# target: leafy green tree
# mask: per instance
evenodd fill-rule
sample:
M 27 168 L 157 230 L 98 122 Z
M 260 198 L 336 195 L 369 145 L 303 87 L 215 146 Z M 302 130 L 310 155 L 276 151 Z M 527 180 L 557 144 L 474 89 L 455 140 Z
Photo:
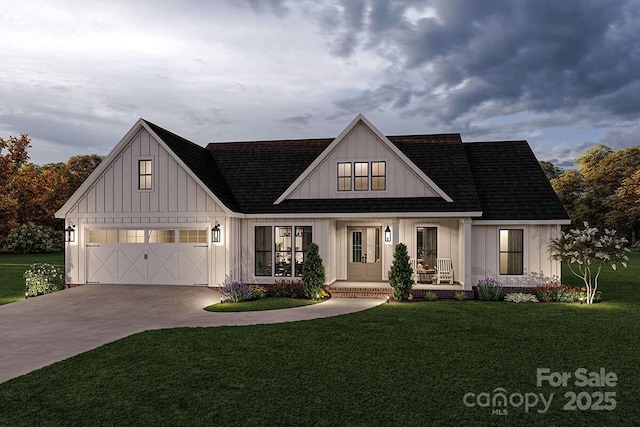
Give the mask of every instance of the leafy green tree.
M 549 180 L 550 180 L 559 176 L 563 171 L 563 170 L 556 166 L 551 162 L 547 161 L 539 161 L 539 163 L 545 174 Z
M 8 140 L 0 138 L 0 219 L 0 242 L 6 237 L 10 230 L 20 225 L 18 193 L 18 186 L 17 177 L 22 166 L 26 164 L 29 158 L 28 153 L 28 149 L 32 142 L 27 134 L 22 134 L 18 137 L 10 136 Z
M 323 265 L 323 261 L 319 254 L 319 246 L 315 243 L 311 243 L 308 248 L 302 271 L 302 280 L 304 284 L 304 290 L 307 298 L 319 298 L 322 291 L 322 287 L 325 282 L 325 269 Z
M 69 187 L 67 196 L 70 197 L 102 161 L 105 157 L 95 154 L 88 155 L 80 155 L 71 157 L 67 160 L 66 167 L 66 171 Z
M 623 180 L 622 185 L 618 187 L 614 195 L 610 196 L 607 200 L 607 205 L 613 208 L 606 214 L 606 222 L 618 229 L 630 228 L 631 232 L 630 237 L 631 245 L 635 247 L 638 241 L 638 230 L 640 230 L 640 166 L 637 171 L 630 177 Z
M 18 137 L 10 136 L 7 140 L 0 138 L 0 219 L 0 244 L 4 241 L 12 230 L 24 224 L 33 223 L 37 225 L 59 228 L 63 221 L 55 219 L 54 214 L 66 201 L 71 195 L 102 161 L 103 157 L 96 154 L 76 156 L 72 157 L 65 163 L 51 163 L 43 165 L 30 164 L 28 151 L 31 145 L 31 139 L 27 134 L 22 134 Z
M 395 248 L 393 263 L 392 263 L 389 275 L 389 281 L 390 285 L 393 289 L 393 296 L 395 300 L 400 301 L 407 300 L 411 294 L 411 291 L 414 281 L 412 277 L 413 271 L 409 261 L 409 257 L 406 244 L 398 243 Z
M 630 147 L 615 151 L 604 145 L 597 145 L 582 154 L 576 161 L 579 170 L 568 170 L 551 180 L 552 185 L 575 225 L 586 221 L 600 228 L 615 228 L 624 235 L 629 236 L 634 245 L 640 225 L 639 209 L 634 209 L 637 199 L 633 190 L 634 182 L 633 177 L 640 168 L 640 146 Z
M 563 205 L 569 216 L 574 222 L 583 219 L 583 215 L 582 208 L 585 195 L 585 187 L 584 178 L 580 172 L 576 170 L 571 169 L 565 171 L 555 178 L 551 180 L 551 184 Z

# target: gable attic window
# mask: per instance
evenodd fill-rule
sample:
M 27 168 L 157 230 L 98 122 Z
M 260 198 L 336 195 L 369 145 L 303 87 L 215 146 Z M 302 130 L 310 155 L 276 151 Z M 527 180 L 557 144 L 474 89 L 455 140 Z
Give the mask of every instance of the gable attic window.
M 381 191 L 386 190 L 386 162 L 382 161 L 371 162 L 371 190 L 377 191 Z
M 138 190 L 152 190 L 152 159 L 142 159 L 138 161 Z
M 369 191 L 369 166 L 368 162 L 355 162 L 354 165 L 355 172 L 354 177 L 354 186 L 356 191 Z
M 338 176 L 337 174 L 338 182 L 338 191 L 351 191 L 351 165 L 350 161 L 345 163 L 338 163 Z

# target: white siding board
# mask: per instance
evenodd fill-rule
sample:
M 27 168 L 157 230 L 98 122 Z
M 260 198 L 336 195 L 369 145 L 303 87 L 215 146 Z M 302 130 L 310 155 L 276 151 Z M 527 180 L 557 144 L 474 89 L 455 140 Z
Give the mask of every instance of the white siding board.
M 293 199 L 340 198 L 385 197 L 437 197 L 436 193 L 405 164 L 369 129 L 364 124 L 360 124 L 342 140 L 340 144 L 325 157 L 315 170 L 292 191 L 288 198 Z M 337 192 L 337 172 L 336 163 L 344 161 L 374 161 L 381 160 L 387 163 L 387 191 L 347 192 Z
M 131 163 L 131 150 L 128 146 L 123 152 L 121 157 L 122 169 L 122 186 L 121 190 L 122 198 L 122 212 L 125 213 L 131 212 L 132 196 L 131 198 L 132 188 Z
M 472 273 L 473 285 L 485 276 L 497 277 L 508 286 L 527 286 L 527 273 L 541 273 L 548 277 L 559 276 L 560 263 L 548 259 L 547 247 L 558 226 L 552 225 L 525 225 L 521 226 L 513 225 L 504 226 L 494 225 L 487 225 L 477 226 L 473 225 L 472 230 L 473 247 L 472 262 Z M 524 229 L 524 276 L 499 276 L 499 258 L 498 235 L 500 229 Z
M 103 184 L 104 192 L 104 212 L 109 213 L 114 213 L 114 169 L 112 164 L 106 171 L 104 177 L 104 186 Z
M 113 171 L 112 191 L 113 201 L 113 212 L 123 212 L 123 177 L 122 173 L 123 169 L 122 161 L 122 157 L 118 156 L 115 160 L 112 167 Z

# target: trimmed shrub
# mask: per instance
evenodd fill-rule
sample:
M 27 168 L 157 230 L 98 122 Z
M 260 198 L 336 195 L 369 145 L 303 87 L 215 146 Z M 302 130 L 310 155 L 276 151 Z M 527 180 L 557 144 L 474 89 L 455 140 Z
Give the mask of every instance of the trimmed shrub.
M 537 286 L 534 290 L 534 294 L 540 302 L 562 302 L 569 303 L 578 302 L 582 303 L 586 302 L 587 298 L 586 288 L 573 287 L 565 285 L 561 285 L 557 286 L 549 284 Z M 602 301 L 602 292 L 597 290 L 593 297 L 593 301 L 594 303 Z
M 245 301 L 251 299 L 253 295 L 251 289 L 248 285 L 243 282 L 236 282 L 224 283 L 221 289 L 222 301 L 225 302 L 238 302 Z
M 283 297 L 296 298 L 300 299 L 305 298 L 305 286 L 301 280 L 283 279 L 276 282 L 275 284 L 268 286 L 266 296 L 269 297 Z
M 533 303 L 537 303 L 539 302 L 535 295 L 531 294 L 519 293 L 509 293 L 505 295 L 504 301 L 516 303 L 525 303 L 529 302 Z
M 438 296 L 436 293 L 432 291 L 429 291 L 425 293 L 424 299 L 428 301 L 437 301 L 438 297 Z
M 462 291 L 456 291 L 454 295 L 454 299 L 457 301 L 463 301 L 467 300 L 467 296 L 466 292 Z
M 3 249 L 10 253 L 45 253 L 62 251 L 64 248 L 64 232 L 61 230 L 56 230 L 50 227 L 37 225 L 31 222 L 11 230 L 8 235 L 3 244 Z
M 551 302 L 557 300 L 557 286 L 549 284 L 540 285 L 536 286 L 534 290 L 534 294 L 540 302 Z
M 495 278 L 486 277 L 478 281 L 477 290 L 478 288 L 478 296 L 479 300 L 491 301 L 495 301 L 499 299 L 502 293 L 502 284 Z
M 411 294 L 411 290 L 414 282 L 412 277 L 413 271 L 409 262 L 409 257 L 406 245 L 402 243 L 397 243 L 394 253 L 394 257 L 389 274 L 389 283 L 393 290 L 393 298 L 398 301 L 408 300 Z
M 62 270 L 48 263 L 34 263 L 24 273 L 26 293 L 30 297 L 50 293 L 64 289 L 64 283 Z
M 325 269 L 323 265 L 323 261 L 319 254 L 319 246 L 315 243 L 311 243 L 308 247 L 307 252 L 302 271 L 302 278 L 305 288 L 305 296 L 310 299 L 315 299 L 320 297 L 325 280 Z
M 251 285 L 250 287 L 252 294 L 252 299 L 256 300 L 261 299 L 266 297 L 267 291 L 263 286 L 259 285 Z

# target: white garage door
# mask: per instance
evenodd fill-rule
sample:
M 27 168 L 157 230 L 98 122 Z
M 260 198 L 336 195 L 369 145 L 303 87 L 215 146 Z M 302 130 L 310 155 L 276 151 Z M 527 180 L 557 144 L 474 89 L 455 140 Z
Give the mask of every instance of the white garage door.
M 106 229 L 89 229 L 86 248 L 87 283 L 124 284 L 167 284 L 190 285 L 206 285 L 208 274 L 208 249 L 206 229 L 181 230 L 153 229 L 122 230 Z

